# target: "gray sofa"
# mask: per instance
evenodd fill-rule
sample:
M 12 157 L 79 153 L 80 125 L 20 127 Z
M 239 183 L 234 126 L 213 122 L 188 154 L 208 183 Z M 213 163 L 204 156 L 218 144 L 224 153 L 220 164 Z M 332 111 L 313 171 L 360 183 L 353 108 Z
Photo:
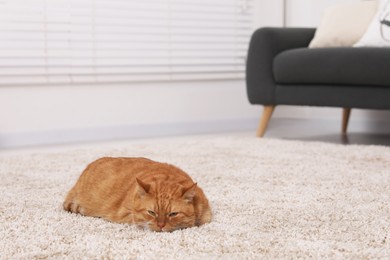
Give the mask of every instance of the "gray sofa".
M 263 136 L 272 113 L 277 105 L 327 106 L 343 108 L 342 132 L 346 133 L 351 108 L 376 109 L 390 109 L 390 48 L 355 48 L 351 47 L 335 48 L 321 48 L 311 49 L 307 48 L 315 33 L 315 28 L 261 28 L 254 33 L 251 39 L 248 52 L 246 72 L 247 93 L 250 103 L 256 105 L 264 105 L 264 111 L 257 132 L 257 136 Z

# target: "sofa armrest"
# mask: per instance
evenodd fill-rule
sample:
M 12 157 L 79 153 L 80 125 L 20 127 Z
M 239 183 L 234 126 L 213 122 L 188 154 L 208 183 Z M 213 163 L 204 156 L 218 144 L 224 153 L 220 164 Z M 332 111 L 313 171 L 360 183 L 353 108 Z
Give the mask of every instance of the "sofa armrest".
M 246 70 L 246 77 L 247 93 L 249 101 L 252 104 L 275 105 L 275 82 L 272 69 L 274 57 L 279 53 L 285 50 L 296 48 L 307 47 L 314 36 L 315 30 L 314 28 L 260 28 L 254 32 L 251 39 L 248 52 Z

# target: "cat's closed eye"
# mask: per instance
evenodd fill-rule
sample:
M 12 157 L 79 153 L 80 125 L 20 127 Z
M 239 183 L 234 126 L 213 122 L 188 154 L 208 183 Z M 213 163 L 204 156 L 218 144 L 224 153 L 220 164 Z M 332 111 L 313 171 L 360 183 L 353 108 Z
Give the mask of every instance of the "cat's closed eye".
M 167 215 L 170 217 L 174 217 L 178 215 L 178 212 L 172 212 Z
M 155 217 L 157 217 L 157 213 L 151 210 L 147 210 L 147 213 L 152 216 Z M 176 212 L 172 212 L 168 214 L 168 217 L 175 217 L 180 213 Z
M 152 216 L 155 217 L 158 215 L 153 211 L 151 210 L 147 210 L 147 213 Z

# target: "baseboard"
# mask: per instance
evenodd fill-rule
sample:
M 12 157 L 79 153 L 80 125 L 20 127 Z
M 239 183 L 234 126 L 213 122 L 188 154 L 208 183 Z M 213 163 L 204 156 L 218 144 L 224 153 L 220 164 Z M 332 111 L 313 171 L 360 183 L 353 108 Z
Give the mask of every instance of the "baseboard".
M 277 106 L 273 115 L 273 118 L 279 118 L 286 119 L 284 118 L 299 119 L 319 119 L 340 120 L 342 113 L 342 108 L 330 107 L 299 106 L 279 105 L 281 106 Z M 390 110 L 382 110 L 362 109 L 358 109 L 352 108 L 351 119 L 355 120 L 370 121 L 387 121 L 390 117 Z
M 259 118 L 231 119 L 211 121 L 168 123 L 163 123 L 136 125 L 128 125 L 84 128 L 80 129 L 62 129 L 46 131 L 11 133 L 0 133 L 0 150 L 4 149 L 35 146 L 78 143 L 127 139 L 149 138 L 180 135 L 202 134 L 241 131 L 251 131 L 255 134 L 257 127 Z M 305 131 L 304 123 L 316 124 L 329 129 L 329 133 L 335 132 L 339 133 L 341 121 L 337 119 L 309 118 L 284 118 L 276 117 L 271 119 L 268 129 L 268 135 L 273 133 L 277 136 L 291 128 L 298 128 L 298 131 Z M 349 132 L 382 133 L 390 133 L 390 121 L 374 120 L 367 118 L 363 120 L 360 118 L 356 119 L 352 117 L 350 121 L 349 128 Z
M 255 131 L 257 124 L 258 118 L 247 118 L 245 119 L 231 119 L 215 121 L 188 122 L 170 123 L 163 123 L 136 125 L 128 125 L 84 128 L 82 129 L 62 129 L 47 131 L 28 132 L 16 133 L 0 133 L 0 149 L 47 145 L 64 144 L 84 142 L 103 141 L 140 138 L 158 137 L 179 135 L 200 134 L 221 132 L 242 131 Z

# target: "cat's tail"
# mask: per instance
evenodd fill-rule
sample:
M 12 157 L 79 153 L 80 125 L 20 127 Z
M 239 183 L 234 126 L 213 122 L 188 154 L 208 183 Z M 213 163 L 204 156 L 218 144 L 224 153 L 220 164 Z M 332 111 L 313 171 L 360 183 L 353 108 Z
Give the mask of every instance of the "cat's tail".
M 80 208 L 75 201 L 76 193 L 74 188 L 72 188 L 67 195 L 65 200 L 63 204 L 63 209 L 66 211 L 75 213 L 79 213 Z

